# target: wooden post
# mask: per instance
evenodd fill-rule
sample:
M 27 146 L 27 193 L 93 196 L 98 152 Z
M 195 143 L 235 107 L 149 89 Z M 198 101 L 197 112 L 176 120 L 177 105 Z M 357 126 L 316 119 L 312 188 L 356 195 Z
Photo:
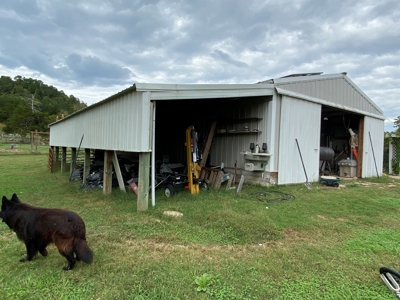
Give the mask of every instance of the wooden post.
M 241 180 L 240 178 L 239 184 L 237 190 L 238 195 L 240 193 L 245 179 L 244 175 L 241 175 Z
M 30 135 L 31 147 L 31 152 L 33 152 L 33 142 L 34 144 L 33 137 L 33 133 L 34 132 L 30 131 Z
M 221 185 L 223 178 L 224 173 L 221 169 L 220 171 L 216 172 L 216 177 L 215 179 L 213 188 L 215 189 L 219 189 L 221 186 Z
M 230 189 L 232 185 L 233 179 L 234 179 L 233 176 L 230 176 L 230 177 L 227 184 L 226 189 L 226 190 L 230 190 Z
M 104 154 L 104 165 L 103 184 L 103 192 L 106 196 L 107 195 L 111 194 L 112 190 L 112 175 L 113 167 L 112 163 L 113 157 L 113 151 L 105 151 Z
M 126 193 L 125 186 L 122 175 L 119 164 L 117 156 L 116 151 L 112 151 L 114 152 L 113 159 L 113 164 L 114 168 L 117 178 L 120 190 Z
M 83 179 L 83 183 L 85 183 L 87 182 L 87 178 L 89 174 L 90 170 L 91 161 L 90 160 L 90 149 L 86 149 L 85 147 L 84 164 Z
M 54 161 L 56 168 L 59 168 L 60 166 L 60 147 L 56 146 L 58 147 L 55 147 L 55 157 Z
M 71 148 L 71 154 L 70 171 L 70 178 L 72 174 L 75 170 L 77 156 L 76 153 L 77 153 L 76 148 Z
M 150 172 L 149 174 L 150 168 L 150 152 L 145 152 L 147 153 L 139 153 L 139 173 L 138 184 L 137 211 L 145 211 L 148 209 L 149 203 L 149 178 Z
M 202 156 L 202 159 L 200 163 L 200 167 L 204 167 L 206 164 L 206 163 L 211 145 L 215 130 L 217 121 L 214 121 L 211 126 L 211 128 L 205 145 Z
M 64 173 L 66 170 L 66 161 L 67 149 L 66 147 L 62 147 L 62 151 L 61 166 L 61 173 Z
M 35 143 L 35 153 L 39 152 L 38 151 L 38 142 L 39 144 L 38 139 L 38 132 L 36 128 L 35 133 L 35 138 L 36 136 Z
M 52 173 L 53 171 L 53 160 L 54 148 L 52 145 L 49 149 L 48 164 L 49 168 L 49 172 Z

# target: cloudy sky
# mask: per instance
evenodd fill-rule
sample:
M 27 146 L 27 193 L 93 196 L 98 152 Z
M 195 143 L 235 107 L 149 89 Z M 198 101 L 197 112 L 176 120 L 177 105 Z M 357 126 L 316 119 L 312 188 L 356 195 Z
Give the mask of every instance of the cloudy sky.
M 160 0 L 0 0 L 0 75 L 13 77 L 17 75 L 34 78 L 76 97 L 89 105 L 102 100 L 138 82 L 146 83 L 252 83 L 295 73 L 318 72 L 328 74 L 345 72 L 383 111 L 387 119 L 385 131 L 394 131 L 392 120 L 400 115 L 400 0 L 202 0 Z

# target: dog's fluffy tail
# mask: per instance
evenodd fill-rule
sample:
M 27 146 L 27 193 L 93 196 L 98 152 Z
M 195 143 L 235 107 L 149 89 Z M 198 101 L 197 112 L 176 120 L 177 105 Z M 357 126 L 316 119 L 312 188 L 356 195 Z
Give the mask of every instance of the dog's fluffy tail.
M 93 259 L 93 252 L 89 247 L 85 239 L 76 239 L 75 242 L 75 246 L 76 258 L 88 264 L 92 263 Z

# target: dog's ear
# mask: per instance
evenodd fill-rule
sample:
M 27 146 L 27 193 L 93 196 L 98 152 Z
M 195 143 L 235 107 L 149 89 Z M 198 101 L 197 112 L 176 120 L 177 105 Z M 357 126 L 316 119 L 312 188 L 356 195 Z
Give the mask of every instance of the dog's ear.
M 3 196 L 2 199 L 2 203 L 1 210 L 4 210 L 7 206 L 9 202 L 9 201 L 6 196 Z
M 14 193 L 12 196 L 11 201 L 17 203 L 21 203 L 21 202 L 17 195 Z

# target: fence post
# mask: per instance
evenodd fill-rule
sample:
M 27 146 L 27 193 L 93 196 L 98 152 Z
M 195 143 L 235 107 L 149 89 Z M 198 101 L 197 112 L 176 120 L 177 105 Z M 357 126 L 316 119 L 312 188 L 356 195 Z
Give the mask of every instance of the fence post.
M 38 137 L 38 132 L 36 128 L 35 133 L 36 138 L 35 141 L 35 145 L 36 145 L 35 150 L 36 154 L 38 151 L 38 142 L 39 144 Z

